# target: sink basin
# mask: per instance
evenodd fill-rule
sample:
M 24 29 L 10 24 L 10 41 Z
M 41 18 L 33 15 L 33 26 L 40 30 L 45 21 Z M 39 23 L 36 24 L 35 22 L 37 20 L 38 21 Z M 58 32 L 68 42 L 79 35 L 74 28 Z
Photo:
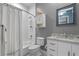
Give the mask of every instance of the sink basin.
M 37 39 L 45 39 L 42 37 L 37 37 Z

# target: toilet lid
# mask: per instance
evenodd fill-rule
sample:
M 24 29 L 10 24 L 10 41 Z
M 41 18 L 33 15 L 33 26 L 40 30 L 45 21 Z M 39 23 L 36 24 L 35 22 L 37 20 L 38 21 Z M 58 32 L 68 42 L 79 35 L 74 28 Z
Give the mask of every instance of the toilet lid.
M 35 49 L 40 47 L 40 45 L 33 45 L 29 46 L 29 49 Z

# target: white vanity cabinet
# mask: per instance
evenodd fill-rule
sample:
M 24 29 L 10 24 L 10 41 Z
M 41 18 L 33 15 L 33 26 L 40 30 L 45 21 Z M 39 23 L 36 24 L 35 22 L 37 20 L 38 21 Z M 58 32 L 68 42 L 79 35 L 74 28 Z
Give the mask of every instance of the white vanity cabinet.
M 63 39 L 59 40 L 61 39 L 55 38 L 48 38 L 47 41 L 47 55 L 50 56 L 79 56 L 79 42 L 77 41 L 66 40 L 65 38 L 65 40 Z
M 58 42 L 58 56 L 71 56 L 71 44 L 67 42 L 59 41 Z

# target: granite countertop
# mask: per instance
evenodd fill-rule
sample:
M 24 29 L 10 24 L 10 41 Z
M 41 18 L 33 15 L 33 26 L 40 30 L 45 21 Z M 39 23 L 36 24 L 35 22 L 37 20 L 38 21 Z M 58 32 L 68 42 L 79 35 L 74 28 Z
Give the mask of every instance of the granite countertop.
M 46 38 L 49 40 L 49 39 L 53 40 L 64 41 L 75 43 L 79 43 L 79 38 L 70 38 L 58 37 L 51 36 Z

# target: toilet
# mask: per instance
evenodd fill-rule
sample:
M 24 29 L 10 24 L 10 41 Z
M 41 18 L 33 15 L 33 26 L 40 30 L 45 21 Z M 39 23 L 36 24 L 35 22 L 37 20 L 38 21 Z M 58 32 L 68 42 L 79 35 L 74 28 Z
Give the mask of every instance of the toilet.
M 31 56 L 41 56 L 40 47 L 40 46 L 44 45 L 44 38 L 40 37 L 37 37 L 37 45 L 31 45 L 28 47 L 30 55 Z
M 44 38 L 42 37 L 37 37 L 37 45 L 43 46 L 44 44 Z
M 40 49 L 40 45 L 33 45 L 29 46 L 29 52 L 30 56 L 40 56 L 41 54 Z

